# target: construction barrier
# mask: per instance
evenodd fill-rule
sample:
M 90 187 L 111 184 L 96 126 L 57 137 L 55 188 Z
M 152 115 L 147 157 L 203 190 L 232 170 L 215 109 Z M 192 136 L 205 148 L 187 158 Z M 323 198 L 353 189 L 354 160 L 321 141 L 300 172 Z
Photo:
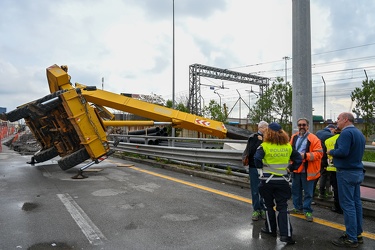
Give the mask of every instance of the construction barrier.
M 0 154 L 2 151 L 2 139 L 6 137 L 7 133 L 7 126 L 3 126 L 3 122 L 1 122 L 0 125 Z M 7 124 L 6 122 L 5 124 Z
M 10 123 L 6 121 L 1 121 L 0 119 L 0 152 L 2 152 L 2 140 L 12 135 L 16 132 L 16 125 L 12 123 Z

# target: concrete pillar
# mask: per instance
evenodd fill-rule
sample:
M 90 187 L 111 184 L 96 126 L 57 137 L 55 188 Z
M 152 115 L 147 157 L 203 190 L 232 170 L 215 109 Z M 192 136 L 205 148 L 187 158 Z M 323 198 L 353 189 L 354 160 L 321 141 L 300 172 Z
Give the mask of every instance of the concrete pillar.
M 309 131 L 313 132 L 312 99 L 312 84 L 311 61 L 311 39 L 310 16 L 310 0 L 292 0 L 292 56 L 293 60 L 292 65 L 293 70 L 292 77 L 293 75 L 292 87 L 293 91 L 292 100 L 292 118 L 293 132 L 297 132 L 297 120 L 302 117 L 308 119 L 310 123 Z

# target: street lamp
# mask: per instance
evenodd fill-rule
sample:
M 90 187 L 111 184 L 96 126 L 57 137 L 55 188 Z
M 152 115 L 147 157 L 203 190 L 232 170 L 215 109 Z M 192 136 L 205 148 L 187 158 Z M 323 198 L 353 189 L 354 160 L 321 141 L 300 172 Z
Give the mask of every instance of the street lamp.
M 286 56 L 282 58 L 285 60 L 285 83 L 287 83 L 287 60 L 291 59 L 289 58 L 291 57 Z
M 249 119 L 250 121 L 250 116 L 251 102 L 250 94 L 253 93 L 258 99 L 259 97 L 259 95 L 255 93 L 252 89 L 252 88 L 251 86 L 251 90 L 244 90 L 249 93 L 249 106 L 248 104 L 249 110 Z
M 214 93 L 218 95 L 220 100 L 220 107 L 221 109 L 221 104 L 222 104 L 221 100 L 221 96 L 218 92 L 217 93 L 215 89 L 214 92 Z
M 175 106 L 175 25 L 174 8 L 175 10 L 174 4 L 174 0 L 173 1 L 173 33 L 172 31 L 173 35 L 173 67 L 172 65 L 173 69 L 172 78 L 173 78 L 172 85 L 172 107 L 174 110 Z
M 325 122 L 327 120 L 326 115 L 326 83 L 322 75 L 322 79 L 324 84 L 324 118 Z
M 172 108 L 175 109 L 175 22 L 174 8 L 175 10 L 174 4 L 174 0 L 173 1 L 173 33 L 172 31 L 173 37 L 173 54 L 172 79 Z M 175 137 L 175 129 L 172 125 L 172 137 Z M 172 140 L 172 146 L 174 146 L 174 140 Z
M 251 102 L 250 97 L 250 93 L 252 93 L 258 98 L 259 98 L 258 94 L 255 94 L 257 93 L 253 91 L 251 87 L 251 90 L 244 90 L 247 91 L 249 94 L 249 113 L 250 111 L 251 104 L 250 100 Z

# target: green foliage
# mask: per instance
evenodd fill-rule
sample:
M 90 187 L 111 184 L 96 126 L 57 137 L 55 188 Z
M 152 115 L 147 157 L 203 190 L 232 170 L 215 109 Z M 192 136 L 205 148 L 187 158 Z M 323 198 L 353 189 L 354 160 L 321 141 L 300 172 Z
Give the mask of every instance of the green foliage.
M 176 107 L 177 110 L 182 111 L 188 113 L 189 111 L 187 107 L 182 103 L 178 103 Z
M 214 100 L 210 100 L 210 102 L 208 106 L 204 107 L 202 111 L 204 116 L 213 120 L 224 122 L 226 122 L 227 118 L 227 117 L 225 114 L 225 113 L 219 104 Z
M 354 113 L 359 116 L 363 118 L 364 122 L 364 128 L 362 131 L 366 138 L 375 133 L 375 125 L 374 121 L 375 111 L 375 83 L 373 79 L 369 81 L 365 79 L 362 83 L 362 88 L 355 88 L 351 95 L 351 100 L 356 102 L 356 104 L 352 111 Z
M 173 104 L 172 100 L 169 100 L 169 98 L 166 102 L 166 107 L 171 108 L 172 108 Z
M 174 109 L 177 110 L 184 112 L 189 113 L 189 111 L 186 105 L 182 102 L 182 101 L 178 103 Z M 172 108 L 172 100 L 167 100 L 166 103 L 166 107 L 171 108 Z M 178 128 L 176 128 L 175 131 L 175 136 L 178 137 L 182 129 Z M 172 126 L 168 126 L 167 129 L 168 129 L 167 132 L 169 134 L 171 134 Z
M 188 113 L 189 111 L 187 107 L 184 103 L 180 102 L 176 105 L 175 109 L 180 111 Z M 172 102 L 173 104 L 172 100 L 167 100 L 166 103 L 166 107 L 171 108 L 172 108 Z
M 375 162 L 375 151 L 365 151 L 362 160 L 368 162 Z
M 228 175 L 232 175 L 232 171 L 231 167 L 228 166 L 227 169 L 226 174 Z
M 122 155 L 125 156 L 136 158 L 140 158 L 142 159 L 146 158 L 146 156 L 137 154 L 136 153 L 122 152 Z
M 289 82 L 285 84 L 283 78 L 278 77 L 264 93 L 260 97 L 255 104 L 250 110 L 250 117 L 253 122 L 257 122 L 263 120 L 270 122 L 277 122 L 281 124 L 284 130 L 290 133 L 292 129 L 290 124 L 292 113 L 292 87 Z
M 171 163 L 170 160 L 169 160 L 165 158 L 155 157 L 155 161 L 160 163 L 167 164 Z

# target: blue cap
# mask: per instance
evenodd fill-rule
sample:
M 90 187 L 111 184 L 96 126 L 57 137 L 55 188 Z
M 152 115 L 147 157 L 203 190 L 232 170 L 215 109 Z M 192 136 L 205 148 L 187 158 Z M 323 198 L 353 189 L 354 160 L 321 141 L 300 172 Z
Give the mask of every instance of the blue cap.
M 334 124 L 330 124 L 325 127 L 327 128 L 334 128 L 335 130 L 336 126 Z
M 271 123 L 270 123 L 268 127 L 273 130 L 276 131 L 276 132 L 281 130 L 282 129 L 281 125 L 277 124 L 279 123 L 273 122 Z

